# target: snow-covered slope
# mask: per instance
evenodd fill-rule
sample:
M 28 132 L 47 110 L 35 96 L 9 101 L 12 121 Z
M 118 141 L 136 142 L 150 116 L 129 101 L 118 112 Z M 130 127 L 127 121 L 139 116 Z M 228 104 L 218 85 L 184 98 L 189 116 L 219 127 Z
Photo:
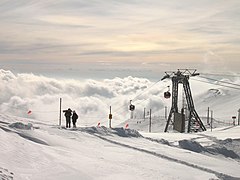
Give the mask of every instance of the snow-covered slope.
M 93 179 L 104 180 L 121 179 L 133 180 L 137 179 L 142 180 L 151 179 L 200 179 L 240 179 L 240 174 L 239 170 L 240 166 L 240 134 L 239 136 L 240 126 L 219 128 L 203 133 L 190 134 L 168 133 L 140 133 L 135 130 L 130 129 L 118 128 L 109 129 L 105 127 L 79 127 L 75 129 L 67 129 L 50 124 L 46 124 L 34 119 L 28 119 L 0 114 L 0 145 L 1 149 L 0 154 L 0 179 L 15 179 L 19 180 L 32 179 L 30 180 L 55 179 L 61 180 L 68 179 L 82 179 L 87 180 Z
M 215 85 L 211 85 L 209 88 L 205 89 L 199 94 L 195 97 L 195 100 L 196 108 L 200 115 L 205 116 L 207 115 L 207 108 L 209 107 L 211 108 L 209 109 L 213 111 L 213 117 L 222 121 L 228 122 L 232 122 L 232 116 L 237 116 L 238 114 L 238 110 L 240 109 L 240 105 L 239 101 L 240 97 L 239 89 L 234 89 L 218 86 L 217 84 Z

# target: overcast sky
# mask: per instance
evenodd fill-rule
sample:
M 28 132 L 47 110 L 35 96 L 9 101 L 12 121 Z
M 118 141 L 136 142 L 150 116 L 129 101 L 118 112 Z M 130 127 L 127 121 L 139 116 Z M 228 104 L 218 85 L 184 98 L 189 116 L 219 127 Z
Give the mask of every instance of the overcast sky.
M 106 73 L 119 71 L 123 74 L 131 72 L 146 74 L 150 72 L 157 72 L 158 68 L 166 70 L 185 67 L 195 67 L 201 69 L 209 69 L 213 70 L 220 67 L 225 71 L 232 70 L 238 71 L 240 67 L 240 0 L 167 0 L 53 0 L 0 0 L 0 64 L 2 68 L 18 71 L 35 72 L 60 72 L 64 70 L 70 71 L 74 74 L 79 71 L 94 74 L 98 72 Z

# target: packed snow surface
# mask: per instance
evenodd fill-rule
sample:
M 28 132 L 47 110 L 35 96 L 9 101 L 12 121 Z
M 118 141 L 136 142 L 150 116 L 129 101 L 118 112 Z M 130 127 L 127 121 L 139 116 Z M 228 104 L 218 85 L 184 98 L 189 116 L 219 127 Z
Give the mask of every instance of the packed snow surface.
M 53 179 L 64 180 L 69 179 L 100 180 L 125 179 L 129 180 L 164 179 L 181 179 L 188 180 L 197 179 L 201 180 L 206 179 L 240 179 L 240 126 L 228 126 L 214 129 L 210 131 L 189 134 L 185 133 L 181 134 L 172 132 L 166 133 L 161 132 L 157 133 L 139 132 L 133 129 L 126 129 L 122 127 L 118 127 L 108 128 L 103 126 L 95 127 L 78 127 L 74 129 L 68 129 L 54 125 L 43 123 L 34 119 L 26 119 L 18 117 L 0 114 L 0 145 L 1 149 L 0 154 L 1 158 L 0 163 L 0 179 L 8 180 L 12 179 L 21 180 L 31 179 L 32 180 L 48 180 Z

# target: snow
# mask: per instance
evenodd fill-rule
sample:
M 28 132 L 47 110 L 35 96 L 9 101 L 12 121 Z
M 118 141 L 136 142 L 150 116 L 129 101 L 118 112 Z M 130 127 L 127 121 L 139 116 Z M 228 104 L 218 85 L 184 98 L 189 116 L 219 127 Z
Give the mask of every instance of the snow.
M 219 128 L 214 128 L 212 132 L 210 131 L 189 134 L 185 133 L 176 133 L 172 132 L 166 133 L 161 132 L 155 133 L 151 133 L 118 127 L 110 129 L 104 126 L 98 127 L 81 127 L 68 129 L 36 120 L 1 114 L 0 117 L 0 145 L 1 149 L 0 154 L 1 158 L 0 163 L 0 179 L 10 180 L 11 179 L 24 180 L 28 179 L 35 180 L 43 179 L 48 180 L 56 179 L 60 180 L 71 179 L 71 180 L 78 179 L 90 180 L 95 179 L 100 180 L 125 179 L 129 180 L 134 179 L 144 180 L 149 179 L 185 179 L 189 180 L 196 179 L 240 179 L 240 174 L 239 170 L 240 166 L 240 126 L 227 126 Z

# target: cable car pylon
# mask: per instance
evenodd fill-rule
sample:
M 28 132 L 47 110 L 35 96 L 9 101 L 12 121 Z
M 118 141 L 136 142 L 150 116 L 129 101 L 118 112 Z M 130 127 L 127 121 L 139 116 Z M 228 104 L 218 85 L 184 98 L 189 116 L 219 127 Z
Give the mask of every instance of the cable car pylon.
M 192 131 L 193 130 L 193 126 L 194 124 L 198 124 L 200 129 L 203 131 L 206 131 L 206 129 L 195 109 L 191 91 L 190 87 L 189 80 L 190 77 L 199 75 L 199 73 L 196 73 L 196 69 L 191 70 L 189 69 L 179 69 L 175 72 L 165 72 L 166 75 L 160 80 L 163 80 L 169 78 L 171 78 L 172 82 L 172 104 L 170 112 L 168 117 L 166 126 L 164 132 L 167 132 L 168 128 L 168 127 L 173 116 L 178 114 L 178 88 L 179 84 L 183 84 L 183 87 L 186 98 L 189 111 L 188 123 L 188 127 L 187 131 L 188 133 Z M 183 117 L 182 119 L 184 126 L 184 132 L 185 130 L 185 121 Z

